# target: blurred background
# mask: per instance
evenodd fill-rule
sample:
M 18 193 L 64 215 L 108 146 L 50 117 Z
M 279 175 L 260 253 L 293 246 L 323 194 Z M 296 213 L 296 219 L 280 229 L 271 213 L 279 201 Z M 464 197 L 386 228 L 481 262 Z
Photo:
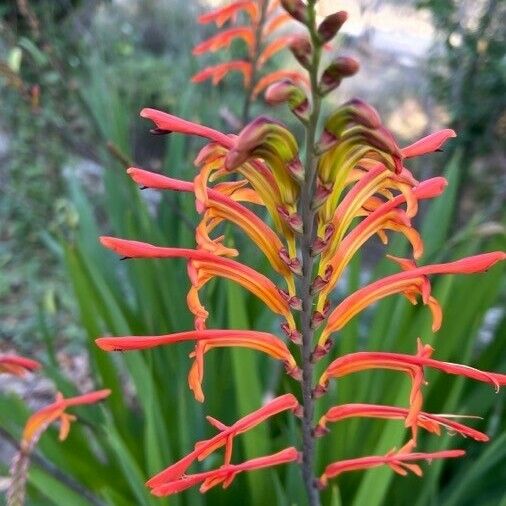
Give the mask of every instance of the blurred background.
M 42 458 L 65 470 L 71 480 L 95 494 L 98 504 L 158 504 L 143 489 L 144 478 L 183 454 L 197 438 L 207 434 L 200 410 L 186 390 L 187 350 L 110 358 L 94 349 L 92 338 L 104 334 L 161 333 L 190 328 L 191 319 L 185 307 L 186 273 L 182 263 L 140 261 L 121 266 L 96 242 L 99 234 L 112 234 L 170 245 L 193 246 L 192 227 L 198 220 L 190 197 L 138 190 L 124 172 L 124 166 L 133 165 L 189 180 L 196 174 L 192 162 L 202 142 L 177 136 L 154 137 L 138 114 L 142 106 L 154 107 L 230 132 L 231 119 L 242 114 L 241 76 L 229 76 L 217 86 L 190 83 L 191 76 L 204 66 L 244 52 L 240 42 L 218 55 L 192 57 L 192 47 L 215 32 L 213 26 L 196 24 L 198 15 L 221 3 L 215 0 L 13 0 L 0 2 L 0 353 L 13 351 L 43 360 L 46 374 L 21 381 L 2 377 L 0 387 L 0 428 L 17 439 L 29 410 L 51 401 L 56 388 L 70 394 L 104 385 L 119 388 L 107 407 L 84 412 L 88 422 L 60 446 L 53 434 L 40 442 Z M 441 127 L 455 128 L 459 137 L 440 153 L 409 166 L 419 180 L 442 174 L 452 183 L 442 198 L 423 207 L 420 221 L 427 249 L 424 261 L 450 260 L 466 254 L 504 248 L 506 215 L 506 2 L 502 0 L 320 0 L 322 16 L 343 8 L 351 15 L 340 36 L 338 50 L 359 58 L 362 72 L 339 88 L 335 104 L 357 95 L 375 106 L 402 146 Z M 324 497 L 328 504 L 379 505 L 383 504 L 452 505 L 505 505 L 506 453 L 504 394 L 495 395 L 485 387 L 435 376 L 428 389 L 428 401 L 434 412 L 480 413 L 488 417 L 477 424 L 496 439 L 487 446 L 463 442 L 472 457 L 463 462 L 432 465 L 424 482 L 413 478 L 402 480 L 381 471 L 346 477 Z M 505 372 L 506 325 L 504 283 L 498 268 L 483 276 L 436 280 L 433 286 L 445 308 L 445 322 L 435 341 L 436 357 Z M 241 377 L 241 366 L 251 355 L 215 352 L 206 371 L 206 384 L 223 394 L 209 398 L 205 413 L 218 414 L 229 422 L 281 388 L 278 371 L 258 357 L 245 368 L 254 375 L 267 370 L 256 380 Z M 416 335 L 432 340 L 427 312 L 397 300 L 387 300 L 352 325 L 340 340 L 340 351 L 356 346 L 413 351 Z M 251 504 L 263 504 L 260 489 L 275 489 L 278 504 L 299 504 L 297 472 L 281 470 L 274 478 L 262 472 L 253 478 L 241 478 L 229 493 L 186 494 L 169 504 L 233 504 L 247 486 Z M 260 305 L 218 281 L 207 289 L 214 324 L 272 326 Z M 388 451 L 403 436 L 396 425 L 356 422 L 333 437 L 345 457 Z M 84 504 L 75 488 L 34 464 L 30 479 L 29 504 Z M 343 292 L 393 268 L 383 261 L 383 245 L 373 242 L 352 265 Z M 390 388 L 396 377 L 384 374 L 372 382 L 366 374 L 360 387 L 346 381 L 343 398 L 396 398 L 402 391 Z M 288 421 L 268 429 L 274 441 L 296 437 Z M 13 447 L 0 436 L 0 474 L 6 475 Z M 252 113 L 268 113 L 293 123 L 286 110 L 272 111 L 260 99 L 253 104 Z M 290 54 L 282 52 L 269 64 L 273 69 L 294 64 Z M 426 444 L 431 449 L 462 443 L 447 435 Z M 261 432 L 244 441 L 243 456 L 261 442 Z M 405 244 L 393 240 L 388 252 L 403 252 Z M 236 238 L 246 255 L 249 247 L 243 237 Z M 56 499 L 49 490 L 63 494 Z

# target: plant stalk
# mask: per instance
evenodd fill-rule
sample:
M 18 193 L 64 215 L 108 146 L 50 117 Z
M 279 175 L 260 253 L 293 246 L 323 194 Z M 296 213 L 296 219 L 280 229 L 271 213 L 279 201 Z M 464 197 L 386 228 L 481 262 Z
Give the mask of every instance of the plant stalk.
M 260 17 L 255 30 L 255 45 L 252 51 L 252 55 L 250 61 L 252 67 L 250 83 L 246 91 L 242 115 L 242 125 L 244 126 L 249 122 L 250 110 L 253 100 L 253 92 L 258 80 L 258 68 L 257 70 L 259 56 L 263 48 L 262 45 L 262 36 L 265 23 L 267 16 L 268 0 L 261 0 L 260 5 Z
M 308 5 L 308 28 L 313 44 L 313 54 L 311 66 L 308 70 L 311 84 L 311 94 L 312 112 L 306 127 L 305 146 L 305 180 L 301 189 L 300 212 L 303 223 L 303 232 L 300 242 L 302 269 L 302 278 L 300 286 L 300 295 L 302 302 L 301 322 L 302 346 L 302 394 L 304 410 L 302 424 L 302 471 L 304 484 L 310 506 L 320 506 L 320 497 L 314 472 L 315 454 L 315 438 L 313 433 L 314 415 L 314 400 L 312 396 L 313 386 L 313 365 L 311 361 L 311 356 L 313 349 L 313 336 L 314 332 L 310 325 L 313 313 L 313 297 L 311 290 L 313 275 L 314 258 L 311 254 L 311 248 L 316 236 L 315 213 L 312 208 L 312 202 L 315 191 L 317 158 L 315 154 L 315 148 L 317 129 L 321 107 L 321 98 L 318 92 L 318 73 L 321 55 L 321 49 L 317 37 L 316 26 L 315 1 L 309 0 Z

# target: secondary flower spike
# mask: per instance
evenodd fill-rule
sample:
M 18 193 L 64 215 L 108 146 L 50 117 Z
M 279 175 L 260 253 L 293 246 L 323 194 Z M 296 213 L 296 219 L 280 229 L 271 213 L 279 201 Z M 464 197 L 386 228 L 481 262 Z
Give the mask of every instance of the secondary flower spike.
M 244 88 L 243 123 L 247 122 L 251 103 L 267 85 L 279 79 L 276 71 L 271 72 L 266 69 L 276 55 L 282 50 L 288 46 L 293 37 L 291 32 L 287 34 L 285 28 L 293 20 L 280 9 L 278 0 L 257 0 L 243 1 L 239 0 L 223 7 L 218 8 L 199 17 L 199 22 L 205 24 L 214 22 L 220 30 L 214 35 L 194 46 L 193 54 L 197 56 L 228 48 L 233 42 L 243 49 L 239 59 L 224 62 L 206 67 L 193 76 L 192 81 L 198 84 L 210 78 L 215 86 L 232 71 L 240 71 L 244 77 Z M 303 75 L 296 71 L 291 71 L 292 75 L 297 74 L 302 79 Z M 228 22 L 229 26 L 222 28 Z

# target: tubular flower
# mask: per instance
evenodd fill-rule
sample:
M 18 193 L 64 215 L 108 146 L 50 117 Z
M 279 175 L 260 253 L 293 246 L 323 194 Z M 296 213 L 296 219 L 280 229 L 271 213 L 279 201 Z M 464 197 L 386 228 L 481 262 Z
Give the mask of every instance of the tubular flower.
M 290 394 L 286 394 L 272 400 L 259 409 L 242 418 L 230 426 L 226 426 L 217 420 L 211 417 L 207 417 L 210 424 L 214 427 L 219 430 L 218 434 L 210 439 L 196 443 L 195 448 L 192 452 L 179 461 L 173 464 L 150 479 L 146 484 L 151 488 L 155 488 L 167 482 L 171 482 L 181 477 L 195 460 L 201 461 L 220 448 L 225 446 L 225 455 L 224 464 L 228 466 L 231 462 L 233 443 L 235 437 L 250 430 L 254 427 L 268 419 L 284 411 L 290 410 L 295 413 L 299 406 L 298 402 L 294 396 Z
M 300 374 L 294 358 L 283 341 L 271 334 L 263 332 L 251 331 L 208 329 L 182 332 L 168 335 L 136 337 L 132 336 L 107 338 L 107 337 L 97 339 L 96 343 L 98 347 L 106 351 L 123 351 L 140 350 L 187 341 L 196 341 L 196 348 L 189 356 L 195 359 L 188 377 L 189 386 L 198 401 L 203 402 L 204 398 L 202 385 L 204 370 L 204 356 L 206 352 L 214 348 L 225 347 L 244 347 L 260 351 L 275 359 L 282 361 L 288 374 L 297 378 Z
M 41 367 L 40 363 L 34 360 L 19 356 L 16 355 L 0 354 L 0 373 L 5 373 L 21 377 L 25 375 L 30 372 L 36 371 Z
M 418 376 L 420 368 L 427 367 L 434 368 L 449 374 L 462 376 L 490 384 L 498 391 L 501 386 L 506 385 L 506 375 L 502 374 L 482 371 L 468 366 L 435 360 L 430 358 L 426 353 L 420 353 L 415 356 L 411 355 L 386 352 L 356 352 L 338 358 L 331 363 L 321 376 L 317 388 L 317 396 L 326 389 L 330 378 L 339 378 L 360 371 L 376 369 L 387 369 L 400 371 L 411 375 L 415 383 L 421 383 Z M 418 387 L 422 384 L 414 385 Z
M 196 279 L 192 280 L 192 284 L 199 286 L 205 283 L 215 276 L 227 278 L 236 282 L 257 296 L 274 312 L 283 316 L 292 322 L 293 318 L 291 314 L 289 302 L 282 296 L 272 281 L 253 269 L 236 261 L 211 254 L 204 251 L 190 249 L 159 247 L 146 243 L 103 236 L 100 241 L 103 245 L 126 258 L 184 258 L 191 261 L 195 269 Z
M 326 425 L 330 422 L 334 423 L 348 418 L 359 417 L 366 417 L 399 420 L 406 420 L 409 414 L 409 409 L 385 405 L 363 404 L 345 404 L 347 405 L 335 406 L 329 409 L 326 414 L 321 417 L 315 430 L 317 436 L 323 436 L 328 430 Z M 419 427 L 423 428 L 432 433 L 440 435 L 442 427 L 453 433 L 457 433 L 465 437 L 469 437 L 481 442 L 487 442 L 490 438 L 485 434 L 472 428 L 451 419 L 452 415 L 441 415 L 431 414 L 420 411 L 417 418 L 416 422 Z
M 188 383 L 196 399 L 203 402 L 204 354 L 217 347 L 241 347 L 256 350 L 283 364 L 286 373 L 301 385 L 301 402 L 292 394 L 282 395 L 229 426 L 208 416 L 208 420 L 219 433 L 195 444 L 194 449 L 146 482 L 154 496 L 170 495 L 200 484 L 201 493 L 221 483 L 226 488 L 239 472 L 299 461 L 310 506 L 318 504 L 318 489 L 343 472 L 387 465 L 400 474 L 422 474 L 418 461 L 464 456 L 461 450 L 426 453 L 415 451 L 420 428 L 438 435 L 442 428 L 485 443 L 487 435 L 455 420 L 459 415 L 433 414 L 423 410 L 427 368 L 491 384 L 497 389 L 506 383 L 506 376 L 432 358 L 433 348 L 418 341 L 416 354 L 365 351 L 334 357 L 318 379 L 313 365 L 332 351 L 332 336 L 362 311 L 388 295 L 401 294 L 414 304 L 420 299 L 432 313 L 432 331 L 440 329 L 443 310 L 431 293 L 431 277 L 438 274 L 470 274 L 483 272 L 506 258 L 506 252 L 491 252 L 445 263 L 417 265 L 425 246 L 414 224 L 420 201 L 440 196 L 448 183 L 442 176 L 420 182 L 406 166 L 411 158 L 438 151 L 456 133 L 448 129 L 430 135 L 406 147 L 401 147 L 373 107 L 357 97 L 334 109 L 326 118 L 322 118 L 322 100 L 344 80 L 358 71 L 358 62 L 346 56 L 333 57 L 327 68 L 321 68 L 321 53 L 348 18 L 345 12 L 336 12 L 316 24 L 315 2 L 299 0 L 239 0 L 200 17 L 202 23 L 215 22 L 219 27 L 238 22 L 196 47 L 195 54 L 222 49 L 238 38 L 246 41 L 249 57 L 202 70 L 193 80 L 211 78 L 217 83 L 232 69 L 243 73 L 247 90 L 242 129 L 236 134 L 229 134 L 152 109 L 144 109 L 140 114 L 155 123 L 154 134 L 178 133 L 203 137 L 207 142 L 195 158 L 196 173 L 193 181 L 182 181 L 132 167 L 127 172 L 139 186 L 192 194 L 200 220 L 195 230 L 195 248 L 162 247 L 130 240 L 102 236 L 102 244 L 125 258 L 184 258 L 190 283 L 186 305 L 195 318 L 193 330 L 157 336 L 102 337 L 95 342 L 104 352 L 143 350 L 192 340 L 194 345 Z M 410 439 L 404 447 L 380 456 L 370 456 L 335 462 L 316 474 L 315 437 L 325 437 L 328 424 L 352 417 L 402 420 Z M 265 304 L 279 318 L 285 339 L 257 330 L 207 329 L 209 313 L 203 297 L 203 287 L 216 276 L 238 283 Z M 377 369 L 402 372 L 409 379 L 410 393 L 405 406 L 351 403 L 330 408 L 319 420 L 313 420 L 317 399 L 327 393 L 330 380 Z M 333 305 L 332 293 L 355 254 L 375 234 L 386 245 L 391 233 L 399 233 L 411 244 L 410 258 L 388 257 L 399 265 L 401 272 L 370 282 Z M 302 418 L 302 449 L 292 448 L 237 464 L 232 462 L 234 438 L 282 413 Z M 249 121 L 248 103 L 263 90 L 269 105 L 287 104 L 305 131 L 304 148 L 299 151 L 300 141 L 282 122 L 263 116 Z M 250 239 L 268 260 L 276 280 L 252 268 L 223 233 L 223 222 L 232 223 Z M 283 46 L 288 46 L 303 72 L 282 69 L 263 76 L 258 72 Z M 223 448 L 223 463 L 218 468 L 186 475 L 188 468 Z M 286 33 L 274 40 L 265 40 L 292 19 L 307 29 L 303 34 Z M 315 337 L 315 329 L 322 326 L 320 335 Z
M 404 293 L 411 301 L 414 294 L 421 294 L 424 304 L 435 305 L 434 300 L 430 295 L 430 286 L 427 276 L 437 274 L 471 274 L 486 271 L 496 263 L 506 258 L 506 253 L 498 252 L 492 252 L 465 258 L 454 262 L 416 267 L 414 263 L 410 262 L 404 264 L 404 272 L 385 277 L 358 290 L 341 302 L 330 314 L 327 324 L 320 337 L 319 344 L 323 346 L 330 335 L 341 328 L 358 313 L 373 303 L 391 294 Z M 434 318 L 433 330 L 438 330 L 440 322 L 439 318 Z
M 380 466 L 387 465 L 396 473 L 405 476 L 410 471 L 418 476 L 422 476 L 422 471 L 419 465 L 412 463 L 423 460 L 430 462 L 436 459 L 457 458 L 465 455 L 464 450 L 449 450 L 430 453 L 415 452 L 411 452 L 412 446 L 409 442 L 407 445 L 397 452 L 393 450 L 384 456 L 372 456 L 339 461 L 328 465 L 320 478 L 319 483 L 322 488 L 326 487 L 329 479 L 334 478 L 345 472 L 375 468 Z
M 264 68 L 277 53 L 288 46 L 293 37 L 291 34 L 276 34 L 293 19 L 279 8 L 277 0 L 251 0 L 249 1 L 237 1 L 208 13 L 200 17 L 198 22 L 205 24 L 214 22 L 220 29 L 227 21 L 234 25 L 242 16 L 242 23 L 238 26 L 231 26 L 222 30 L 210 38 L 198 44 L 192 52 L 196 55 L 201 55 L 208 52 L 215 51 L 228 47 L 233 41 L 240 39 L 244 41 L 247 49 L 244 59 L 236 60 L 205 68 L 197 73 L 193 78 L 193 82 L 201 82 L 210 78 L 216 86 L 229 72 L 237 70 L 243 73 L 246 92 L 246 100 L 249 104 L 272 80 L 280 80 L 276 73 L 265 73 Z M 296 74 L 302 78 L 300 73 L 293 71 L 291 75 Z M 256 85 L 266 78 L 260 86 Z M 248 119 L 246 114 L 244 120 Z
M 76 419 L 76 417 L 67 413 L 66 410 L 72 407 L 83 405 L 93 404 L 103 400 L 109 396 L 112 391 L 105 389 L 74 397 L 65 398 L 58 392 L 55 402 L 41 409 L 33 414 L 28 420 L 23 431 L 21 444 L 22 448 L 27 448 L 32 446 L 39 438 L 41 433 L 45 431 L 48 426 L 55 421 L 60 420 L 60 426 L 59 437 L 60 441 L 65 440 L 70 430 L 70 423 Z
M 299 454 L 295 448 L 291 447 L 271 455 L 255 458 L 244 462 L 240 464 L 226 464 L 215 470 L 200 473 L 191 475 L 185 475 L 176 480 L 167 482 L 151 489 L 152 494 L 156 496 L 166 496 L 183 491 L 193 486 L 201 484 L 199 491 L 203 493 L 216 486 L 221 484 L 224 489 L 228 487 L 239 473 L 246 471 L 250 471 L 292 462 L 299 460 Z

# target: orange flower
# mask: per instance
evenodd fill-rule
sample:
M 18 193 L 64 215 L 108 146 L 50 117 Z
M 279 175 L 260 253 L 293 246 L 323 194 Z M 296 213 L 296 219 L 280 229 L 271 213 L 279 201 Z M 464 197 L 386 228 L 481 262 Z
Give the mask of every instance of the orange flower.
M 248 431 L 254 427 L 275 415 L 287 410 L 296 411 L 299 406 L 298 402 L 294 396 L 290 394 L 286 394 L 272 400 L 259 409 L 245 416 L 230 426 L 225 425 L 211 417 L 207 417 L 208 421 L 221 432 L 210 439 L 196 443 L 195 448 L 192 452 L 156 475 L 151 478 L 146 484 L 151 488 L 158 487 L 166 482 L 171 482 L 181 477 L 192 463 L 196 460 L 202 461 L 212 453 L 225 445 L 225 453 L 224 464 L 228 465 L 231 461 L 233 442 L 234 438 L 239 435 Z
M 245 41 L 250 50 L 253 46 L 254 42 L 254 34 L 251 27 L 242 26 L 240 27 L 235 27 L 221 32 L 207 40 L 204 41 L 197 45 L 193 50 L 193 55 L 200 55 L 206 52 L 215 51 L 229 46 L 235 39 L 240 38 Z
M 260 79 L 258 81 L 253 90 L 253 97 L 255 98 L 273 83 L 286 79 L 293 81 L 294 83 L 303 87 L 307 87 L 309 84 L 307 77 L 297 71 L 287 70 L 277 70 L 279 71 L 274 71 L 265 75 Z
M 421 293 L 425 304 L 430 304 L 434 307 L 435 301 L 430 299 L 430 287 L 425 277 L 435 274 L 471 274 L 486 271 L 496 263 L 506 258 L 506 253 L 500 252 L 492 252 L 464 258 L 453 262 L 410 268 L 402 272 L 378 280 L 358 290 L 349 296 L 335 308 L 330 315 L 326 326 L 323 331 L 319 340 L 319 345 L 324 346 L 329 336 L 334 332 L 342 328 L 348 321 L 365 308 L 380 299 L 395 293 L 404 293 L 410 297 L 414 293 Z M 436 310 L 436 316 L 440 314 L 436 307 Z M 438 317 L 434 321 L 439 324 Z
M 358 352 L 342 356 L 332 362 L 321 376 L 317 388 L 316 395 L 323 393 L 326 389 L 330 378 L 339 378 L 357 372 L 375 369 L 385 369 L 402 371 L 416 378 L 421 367 L 427 367 L 434 368 L 449 374 L 467 377 L 475 380 L 492 384 L 498 392 L 501 385 L 506 385 L 506 375 L 492 372 L 485 372 L 468 366 L 435 360 L 421 354 L 415 356 L 411 355 L 385 352 Z
M 240 227 L 261 250 L 265 254 L 273 268 L 286 279 L 289 284 L 293 284 L 293 276 L 287 264 L 281 259 L 280 254 L 284 247 L 276 233 L 269 227 L 254 213 L 225 194 L 214 189 L 206 188 L 206 205 L 210 212 L 209 217 L 212 218 L 216 217 L 226 219 Z M 181 181 L 136 168 L 130 168 L 127 172 L 139 185 L 151 188 L 190 192 L 194 192 L 194 183 Z
M 214 21 L 218 27 L 223 26 L 229 20 L 235 21 L 238 14 L 242 11 L 246 12 L 250 17 L 252 21 L 256 21 L 259 16 L 259 10 L 257 2 L 252 0 L 238 0 L 226 6 L 214 10 L 208 13 L 201 15 L 198 19 L 199 24 L 206 24 Z
M 396 208 L 406 201 L 405 195 L 402 194 L 386 202 L 379 199 L 370 199 L 364 204 L 362 209 L 367 209 L 367 216 L 348 233 L 342 241 L 337 240 L 336 226 L 332 224 L 332 234 L 329 240 L 325 241 L 323 236 L 319 240 L 323 251 L 318 272 L 320 276 L 330 264 L 332 272 L 327 284 L 322 289 L 317 302 L 317 311 L 322 311 L 328 296 L 340 278 L 345 268 L 358 250 L 373 234 L 378 234 L 385 244 L 387 240 L 384 230 L 392 230 L 402 233 L 412 245 L 414 259 L 419 258 L 423 253 L 423 242 L 418 232 L 412 226 L 407 213 Z M 432 198 L 442 193 L 447 181 L 443 178 L 433 178 L 414 187 L 412 191 L 413 197 L 418 200 Z
M 103 245 L 118 254 L 128 258 L 185 258 L 197 265 L 205 280 L 207 275 L 224 277 L 233 280 L 257 296 L 274 312 L 286 317 L 290 321 L 294 321 L 287 300 L 281 296 L 279 291 L 271 280 L 251 268 L 230 259 L 217 256 L 203 251 L 180 248 L 159 247 L 146 243 L 102 236 L 100 240 Z
M 385 405 L 363 404 L 346 404 L 332 407 L 321 417 L 315 430 L 315 434 L 319 437 L 324 435 L 328 430 L 326 427 L 329 422 L 337 422 L 348 418 L 357 417 L 365 417 L 400 420 L 406 420 L 410 411 L 405 408 Z M 417 425 L 432 433 L 440 435 L 442 426 L 452 433 L 458 433 L 465 437 L 470 437 L 477 441 L 486 442 L 490 439 L 486 434 L 450 419 L 453 416 L 459 417 L 456 415 L 441 415 L 431 414 L 421 411 L 419 411 L 416 421 Z
M 252 67 L 251 63 L 243 60 L 235 60 L 206 67 L 192 77 L 192 82 L 199 83 L 208 79 L 212 79 L 212 84 L 216 85 L 220 83 L 222 79 L 232 72 L 236 71 L 242 73 L 245 87 L 250 84 L 252 77 Z
M 95 340 L 98 347 L 106 351 L 122 351 L 147 349 L 164 345 L 168 345 L 180 342 L 192 340 L 196 341 L 195 351 L 189 355 L 195 359 L 190 371 L 188 379 L 189 385 L 197 400 L 203 403 L 204 397 L 202 386 L 204 370 L 204 356 L 206 352 L 214 348 L 223 347 L 245 347 L 263 352 L 275 359 L 282 361 L 288 374 L 298 378 L 300 373 L 294 358 L 283 341 L 272 334 L 256 331 L 207 329 L 189 331 L 157 336 L 143 336 L 105 337 Z
M 405 476 L 409 470 L 418 476 L 422 476 L 422 470 L 418 465 L 412 463 L 422 460 L 430 462 L 435 459 L 456 458 L 466 455 L 464 450 L 449 450 L 430 453 L 415 452 L 411 452 L 412 446 L 410 442 L 397 452 L 393 450 L 384 456 L 371 456 L 339 461 L 333 463 L 327 466 L 319 481 L 321 488 L 326 487 L 329 479 L 334 478 L 345 472 L 375 468 L 383 465 L 387 465 L 395 472 L 403 476 Z
M 140 116 L 154 122 L 156 126 L 152 133 L 161 134 L 168 134 L 173 132 L 203 137 L 210 140 L 218 143 L 226 147 L 231 147 L 232 141 L 229 136 L 211 128 L 195 123 L 183 119 L 158 110 L 147 108 L 141 110 Z
M 291 447 L 274 454 L 249 460 L 239 464 L 232 464 L 224 465 L 218 469 L 191 475 L 185 475 L 176 480 L 165 483 L 152 488 L 151 493 L 156 496 L 166 496 L 180 492 L 201 483 L 200 492 L 203 493 L 216 486 L 222 483 L 223 488 L 227 488 L 233 481 L 238 474 L 245 471 L 250 471 L 292 462 L 299 460 L 299 454 L 295 448 Z
M 62 441 L 66 438 L 70 429 L 70 423 L 76 419 L 76 417 L 65 412 L 68 408 L 82 405 L 93 404 L 102 400 L 109 396 L 112 391 L 105 389 L 74 397 L 69 398 L 65 398 L 58 392 L 55 402 L 39 410 L 32 415 L 30 417 L 26 423 L 22 436 L 21 446 L 26 449 L 31 448 L 41 435 L 51 423 L 59 419 L 60 425 L 59 439 Z
M 41 367 L 40 363 L 34 360 L 19 356 L 15 355 L 0 354 L 0 373 L 6 373 L 21 377 L 25 375 L 26 373 L 35 371 Z
M 441 148 L 448 139 L 453 138 L 457 136 L 454 130 L 449 129 L 445 129 L 429 135 L 406 147 L 401 149 L 401 153 L 405 159 L 423 155 L 441 150 Z

